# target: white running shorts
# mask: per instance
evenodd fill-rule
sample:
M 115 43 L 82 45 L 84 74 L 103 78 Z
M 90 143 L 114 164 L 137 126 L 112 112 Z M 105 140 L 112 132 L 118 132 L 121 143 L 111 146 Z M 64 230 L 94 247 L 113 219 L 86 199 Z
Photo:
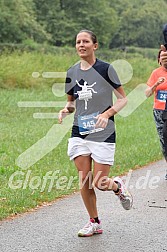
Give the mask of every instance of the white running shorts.
M 87 140 L 77 137 L 73 137 L 68 140 L 68 155 L 70 158 L 70 160 L 72 160 L 78 156 L 83 155 L 91 155 L 92 158 L 95 162 L 103 164 L 113 165 L 114 161 L 115 147 L 115 143 L 100 142 L 96 142 Z

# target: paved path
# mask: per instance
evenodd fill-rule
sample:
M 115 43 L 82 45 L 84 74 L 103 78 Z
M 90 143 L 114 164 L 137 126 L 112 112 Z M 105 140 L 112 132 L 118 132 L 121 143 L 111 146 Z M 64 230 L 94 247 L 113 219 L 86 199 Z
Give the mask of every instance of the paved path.
M 0 251 L 3 252 L 68 252 L 121 252 L 119 251 L 128 252 L 162 252 L 167 251 L 167 182 L 164 178 L 165 171 L 167 166 L 164 159 L 141 169 L 133 171 L 131 176 L 125 178 L 132 193 L 134 198 L 134 207 L 129 211 L 124 210 L 117 199 L 112 192 L 105 192 L 97 191 L 99 211 L 103 226 L 104 232 L 102 235 L 97 235 L 87 238 L 81 238 L 77 236 L 78 230 L 84 225 L 88 218 L 79 193 L 77 193 L 57 201 L 50 206 L 40 208 L 36 211 L 25 214 L 12 220 L 5 220 L 0 223 Z M 127 178 L 130 178 L 129 183 Z

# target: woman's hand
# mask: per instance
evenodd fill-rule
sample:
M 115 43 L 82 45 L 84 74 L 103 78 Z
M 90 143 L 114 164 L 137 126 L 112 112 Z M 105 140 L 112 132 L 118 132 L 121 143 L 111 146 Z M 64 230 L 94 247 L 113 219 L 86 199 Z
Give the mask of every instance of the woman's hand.
M 151 87 L 148 87 L 145 91 L 146 97 L 150 97 L 154 92 L 156 89 L 158 85 L 162 84 L 165 80 L 165 78 L 164 77 L 160 77 L 156 83 Z
M 157 86 L 165 81 L 165 78 L 164 77 L 160 77 L 157 82 Z
M 67 95 L 67 102 L 64 108 L 63 109 L 59 111 L 58 118 L 59 123 L 61 124 L 63 119 L 64 118 L 68 115 L 74 112 L 75 110 L 75 104 L 74 97 L 70 95 Z
M 167 69 L 167 51 L 164 45 L 161 45 L 161 50 L 162 50 L 160 54 L 160 61 L 161 65 Z
M 64 118 L 69 114 L 69 110 L 67 108 L 63 108 L 65 109 L 60 110 L 58 116 L 58 120 L 60 124 L 62 123 L 63 119 Z
M 96 117 L 97 121 L 95 127 L 96 128 L 106 128 L 106 127 L 108 123 L 108 118 L 107 113 L 103 112 L 105 113 L 100 114 L 97 116 Z

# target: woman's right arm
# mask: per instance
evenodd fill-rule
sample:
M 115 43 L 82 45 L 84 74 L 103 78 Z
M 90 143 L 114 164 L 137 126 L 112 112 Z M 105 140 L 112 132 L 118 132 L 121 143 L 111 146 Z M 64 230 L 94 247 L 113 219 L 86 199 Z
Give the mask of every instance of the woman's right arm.
M 60 109 L 58 116 L 58 120 L 60 124 L 62 123 L 63 119 L 64 118 L 71 113 L 73 113 L 75 110 L 75 104 L 74 97 L 71 95 L 67 95 L 67 102 L 65 106 L 61 111 Z
M 146 97 L 150 97 L 154 92 L 157 86 L 162 83 L 164 82 L 165 78 L 161 77 L 158 79 L 158 80 L 152 87 L 148 87 L 145 91 Z

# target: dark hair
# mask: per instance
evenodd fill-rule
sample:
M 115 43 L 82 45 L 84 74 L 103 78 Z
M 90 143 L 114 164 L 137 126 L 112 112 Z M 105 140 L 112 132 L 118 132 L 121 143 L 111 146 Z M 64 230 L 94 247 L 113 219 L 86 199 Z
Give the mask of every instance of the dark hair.
M 160 55 L 162 51 L 161 48 L 158 53 L 158 55 L 157 59 L 159 64 L 161 65 L 160 60 Z
M 97 39 L 96 35 L 91 31 L 86 29 L 82 29 L 84 30 L 80 30 L 77 35 L 80 33 L 84 32 L 89 34 L 90 35 L 92 40 L 94 44 L 98 42 Z

